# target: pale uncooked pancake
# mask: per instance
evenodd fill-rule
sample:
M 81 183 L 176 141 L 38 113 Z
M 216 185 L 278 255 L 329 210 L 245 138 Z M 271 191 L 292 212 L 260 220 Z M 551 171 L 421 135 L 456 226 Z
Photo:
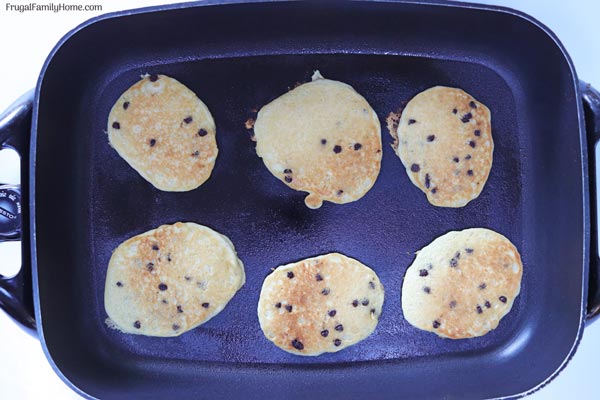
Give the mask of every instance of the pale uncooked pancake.
M 444 207 L 461 207 L 479 196 L 488 178 L 492 166 L 494 145 L 491 132 L 491 114 L 488 108 L 461 89 L 438 86 L 424 91 L 415 96 L 404 108 L 398 127 L 397 153 L 401 160 L 411 181 L 426 194 L 428 201 L 434 205 Z
M 514 301 L 520 291 L 522 272 L 522 263 L 518 250 L 507 238 L 491 230 L 480 228 L 474 228 L 461 231 L 450 232 L 438 238 L 418 252 L 416 259 L 406 272 L 402 289 L 402 309 L 406 320 L 417 328 L 436 333 L 438 336 L 456 339 L 481 336 L 496 328 L 501 320 L 511 309 Z
M 307 259 L 278 267 L 264 281 L 261 292 L 258 307 L 259 322 L 266 337 L 281 349 L 297 355 L 314 356 L 327 352 L 336 352 L 367 338 L 376 328 L 384 300 L 384 288 L 375 272 L 371 269 L 358 261 L 337 253 L 331 253 L 326 255 Z
M 166 225 L 133 237 L 118 246 L 110 260 L 107 273 L 104 298 L 106 311 L 109 317 L 108 323 L 127 333 L 164 337 L 177 336 L 196 327 L 212 318 L 223 309 L 245 282 L 244 266 L 237 256 L 234 247 L 229 239 L 209 228 L 193 223 L 179 223 Z
M 304 202 L 310 208 L 319 208 L 324 200 L 340 204 L 351 202 L 362 198 L 373 185 L 379 173 L 382 154 L 380 124 L 377 116 L 366 100 L 350 86 L 341 82 L 325 79 L 316 71 L 312 81 L 299 86 L 266 105 L 259 111 L 254 127 L 257 153 L 273 175 L 293 189 L 309 193 Z
M 215 136 L 216 132 L 215 123 L 206 105 L 190 90 L 175 79 L 162 75 L 147 75 L 121 95 L 112 108 L 108 120 L 108 133 L 110 143 L 124 160 L 152 185 L 161 190 L 178 192 L 191 190 L 200 186 L 210 177 L 218 152 Z

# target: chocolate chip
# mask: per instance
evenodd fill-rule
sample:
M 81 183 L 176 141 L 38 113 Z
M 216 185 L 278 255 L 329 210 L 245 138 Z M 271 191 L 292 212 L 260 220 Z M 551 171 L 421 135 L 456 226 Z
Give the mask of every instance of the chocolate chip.
M 354 146 L 354 150 L 357 151 L 361 149 L 362 148 L 362 144 L 358 143 L 355 143 Z
M 172 327 L 173 330 L 176 331 L 180 329 L 180 326 L 176 324 L 173 324 Z
M 167 257 L 167 261 L 170 262 L 172 261 L 171 254 L 172 253 L 168 253 Z
M 155 139 L 151 139 L 149 142 L 150 146 L 151 147 L 155 146 L 156 142 L 156 141 Z
M 467 113 L 466 115 L 465 113 L 461 119 L 462 122 L 465 123 L 469 122 L 472 117 L 472 114 L 471 113 Z
M 205 308 L 207 308 L 211 305 L 207 302 L 203 302 L 205 303 L 202 303 L 202 307 Z
M 408 121 L 408 125 L 409 125 L 413 124 L 417 122 L 415 119 L 409 119 Z
M 411 165 L 411 171 L 416 173 L 420 171 L 420 167 L 418 163 L 417 165 L 416 163 Z
M 334 317 L 336 314 L 336 310 L 330 310 L 328 313 L 328 314 L 330 317 Z
M 133 325 L 136 329 L 140 329 L 141 328 L 141 324 L 139 320 L 137 321 L 135 321 Z
M 352 303 L 353 307 L 357 307 L 359 303 L 359 302 L 356 298 Z
M 486 308 L 491 308 L 491 303 L 489 301 L 485 301 L 485 302 L 484 304 Z
M 329 288 L 325 288 L 320 292 L 324 295 L 328 295 L 330 293 L 330 289 Z
M 183 313 L 183 311 L 181 305 L 177 305 L 177 312 L 179 313 Z
M 458 157 L 454 157 L 453 160 L 456 164 L 457 163 L 459 162 L 459 158 Z
M 159 250 L 159 246 L 155 244 L 152 246 L 152 250 L 157 251 Z
M 507 298 L 504 296 L 500 296 L 499 299 L 502 303 L 506 303 L 507 302 Z
M 454 300 L 453 300 L 449 303 L 449 307 L 451 308 L 455 308 L 457 304 L 458 303 Z
M 372 280 L 371 282 L 370 280 L 369 285 L 371 289 L 375 289 L 375 284 Z
M 316 281 L 322 281 L 323 279 L 323 278 L 318 272 L 315 277 L 316 279 Z
M 193 153 L 192 154 L 193 157 L 198 157 L 200 153 L 198 150 Z
M 338 145 L 335 145 L 333 149 L 334 153 L 338 154 L 339 153 L 342 151 L 342 147 Z
M 149 272 L 153 271 L 154 267 L 154 263 L 150 262 L 151 263 L 148 263 L 146 267 L 148 271 L 151 271 Z
M 373 307 L 370 311 L 371 315 L 372 313 L 374 316 L 376 311 Z
M 120 123 L 118 122 L 113 122 L 112 127 L 112 128 L 116 129 L 120 129 Z
M 471 248 L 465 248 L 465 250 L 468 254 L 472 254 L 474 250 Z
M 472 108 L 477 108 L 477 106 L 475 102 L 474 101 L 470 101 L 469 106 Z
M 197 134 L 201 137 L 202 137 L 206 136 L 208 132 L 204 129 L 200 129 Z
M 288 168 L 287 168 L 283 170 L 284 174 L 292 174 L 292 170 Z
M 338 190 L 337 195 L 340 196 L 345 192 L 342 190 Z
M 432 324 L 433 328 L 436 329 L 441 325 L 439 321 L 435 320 L 434 320 Z
M 295 275 L 294 274 L 292 271 L 290 271 L 287 273 L 287 277 L 290 279 L 293 279 Z
M 421 269 L 419 272 L 419 276 L 424 277 L 428 276 L 428 271 L 425 269 Z
M 477 305 L 476 310 L 478 314 L 481 314 L 483 311 L 481 307 L 482 306 Z
M 186 281 L 190 281 L 191 279 L 191 277 L 189 276 L 184 276 L 184 278 Z
M 335 326 L 335 330 L 337 331 L 341 331 L 340 332 L 344 330 L 343 325 L 341 324 L 339 324 Z
M 431 142 L 435 140 L 435 135 L 430 135 L 427 137 L 427 141 L 430 142 Z
M 457 114 L 458 111 L 455 107 L 452 111 L 453 114 Z
M 482 283 L 478 286 L 480 290 L 482 290 L 486 289 L 487 286 L 486 283 Z
M 468 170 L 467 173 L 467 175 L 472 176 L 473 176 L 473 170 Z
M 364 299 L 361 303 L 363 306 L 367 306 L 369 304 L 369 300 L 368 299 Z
M 192 122 L 193 120 L 194 119 L 190 116 L 187 117 L 182 121 L 187 124 L 188 124 Z
M 334 341 L 334 345 L 337 347 L 341 345 L 341 340 L 339 339 L 335 339 Z
M 123 109 L 126 110 L 127 110 L 130 104 L 130 102 L 124 102 L 123 105 Z
M 434 194 L 437 192 L 437 188 L 434 188 L 430 191 Z
M 455 268 L 456 268 L 458 264 L 458 260 L 456 258 L 452 258 L 449 263 L 450 267 Z
M 277 308 L 281 308 L 282 305 L 281 302 L 279 302 L 275 304 L 276 309 Z
M 423 286 L 423 291 L 428 294 L 432 291 L 431 290 L 430 287 L 425 286 L 424 288 Z
M 481 135 L 481 131 L 479 130 L 475 130 L 474 133 L 474 135 L 479 137 Z
M 168 286 L 166 284 L 162 283 L 161 282 L 158 286 L 159 290 L 164 291 L 168 289 Z
M 164 304 L 168 304 L 168 301 L 165 299 L 164 298 L 161 302 Z
M 299 350 L 303 350 L 304 348 L 304 347 L 303 343 L 295 339 L 291 341 L 292 346 L 296 349 Z
M 150 74 L 149 80 L 152 82 L 154 82 L 158 80 L 158 75 L 154 74 L 152 74 L 151 76 Z
M 465 156 L 465 160 L 470 160 L 472 158 L 470 154 L 467 154 L 466 158 Z
M 425 177 L 425 181 L 424 183 L 426 188 L 430 188 L 430 178 L 429 174 L 426 174 Z
M 286 306 L 285 304 L 285 308 L 288 312 L 292 312 L 293 308 L 292 305 L 288 304 Z
M 321 336 L 326 337 L 329 335 L 329 331 L 326 329 L 324 330 L 323 330 L 320 332 Z
M 122 287 L 124 285 L 119 281 L 115 284 L 119 287 Z
M 473 148 L 477 147 L 476 146 L 476 142 L 474 141 L 469 141 L 469 146 Z
M 324 145 L 328 142 L 327 141 L 326 139 L 321 139 L 321 144 Z

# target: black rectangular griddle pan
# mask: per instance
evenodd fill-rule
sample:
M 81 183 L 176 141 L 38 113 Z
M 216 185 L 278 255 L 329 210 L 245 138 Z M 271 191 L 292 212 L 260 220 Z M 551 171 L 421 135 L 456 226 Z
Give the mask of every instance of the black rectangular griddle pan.
M 306 399 L 489 398 L 519 397 L 545 385 L 563 368 L 576 349 L 586 320 L 598 311 L 598 284 L 595 210 L 590 210 L 590 185 L 595 183 L 587 148 L 599 137 L 600 96 L 590 87 L 579 82 L 567 53 L 552 32 L 529 16 L 505 8 L 442 2 L 265 2 L 223 3 L 218 1 L 165 6 L 105 15 L 82 24 L 59 42 L 44 64 L 35 93 L 20 99 L 0 120 L 2 144 L 20 150 L 23 164 L 22 231 L 24 266 L 18 276 L 1 279 L 0 302 L 5 310 L 37 335 L 53 368 L 77 393 L 90 398 Z M 385 127 L 385 117 L 419 92 L 436 84 L 462 88 L 492 109 L 495 147 L 492 172 L 481 196 L 461 209 L 434 208 L 409 180 L 390 146 L 392 139 L 384 129 L 382 171 L 375 185 L 362 200 L 345 205 L 326 204 L 319 210 L 306 209 L 302 194 L 285 187 L 265 169 L 243 124 L 256 108 L 308 79 L 316 68 L 326 77 L 349 83 L 371 103 Z M 122 334 L 106 327 L 103 292 L 107 264 L 113 250 L 125 239 L 160 225 L 182 220 L 202 223 L 230 237 L 246 266 L 247 282 L 222 313 L 204 325 L 176 338 L 156 338 Z M 445 232 L 483 226 L 505 234 L 520 250 L 524 264 L 523 288 L 510 314 L 489 335 L 469 340 L 444 340 L 408 325 L 400 308 L 400 284 L 415 252 Z M 356 346 L 316 358 L 297 357 L 275 348 L 262 334 L 255 314 L 261 283 L 272 267 L 334 250 L 356 258 L 376 270 L 387 290 L 383 314 L 374 334 Z M 183 194 L 157 191 L 124 162 L 109 145 L 105 131 L 108 113 L 116 98 L 144 73 L 161 73 L 175 77 L 199 95 L 215 116 L 220 153 L 210 180 L 197 189 Z

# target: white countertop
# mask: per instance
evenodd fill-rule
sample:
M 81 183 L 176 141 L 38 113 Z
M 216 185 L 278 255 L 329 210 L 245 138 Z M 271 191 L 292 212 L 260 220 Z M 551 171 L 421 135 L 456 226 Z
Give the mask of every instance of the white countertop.
M 34 87 L 44 60 L 58 40 L 69 30 L 92 16 L 106 12 L 172 2 L 165 0 L 127 0 L 115 1 L 63 0 L 67 4 L 102 4 L 103 12 L 18 13 L 6 11 L 7 1 L 0 3 L 0 53 L 2 57 L 0 64 L 0 112 L 27 90 Z M 571 55 L 580 78 L 600 89 L 600 25 L 597 20 L 600 15 L 600 2 L 596 0 L 479 0 L 483 3 L 502 5 L 519 9 L 533 16 L 545 24 L 557 34 Z M 25 334 L 4 313 L 0 312 L 0 399 L 78 399 L 79 397 L 64 384 L 52 370 L 43 353 L 39 341 Z M 563 372 L 547 386 L 529 397 L 534 400 L 577 399 L 600 398 L 600 390 L 595 387 L 598 372 L 594 369 L 600 357 L 600 321 L 585 329 L 584 336 L 574 357 Z M 18 269 L 19 257 L 18 243 L 0 243 L 0 274 L 9 275 Z M 0 182 L 8 183 L 18 181 L 18 166 L 14 154 L 0 154 Z M 13 4 L 30 2 L 15 0 Z

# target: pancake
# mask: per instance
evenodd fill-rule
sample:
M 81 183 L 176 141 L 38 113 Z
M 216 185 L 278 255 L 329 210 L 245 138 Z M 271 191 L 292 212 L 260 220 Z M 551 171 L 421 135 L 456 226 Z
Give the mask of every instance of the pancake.
M 266 337 L 282 350 L 298 355 L 307 356 L 315 356 L 328 352 L 336 352 L 360 342 L 371 334 L 376 328 L 384 300 L 384 288 L 375 272 L 371 269 L 358 261 L 337 253 L 332 253 L 311 258 L 278 267 L 264 280 L 258 305 L 259 322 Z
M 510 312 L 514 301 L 520 291 L 523 267 L 518 250 L 507 238 L 491 230 L 480 228 L 474 228 L 461 231 L 450 232 L 438 238 L 418 252 L 416 259 L 406 272 L 402 288 L 402 309 L 406 320 L 417 328 L 435 333 L 441 337 L 456 339 L 477 337 L 484 335 L 497 327 L 501 319 Z
M 144 178 L 158 189 L 165 191 L 180 192 L 192 190 L 200 186 L 210 177 L 218 153 L 215 123 L 206 105 L 189 89 L 175 79 L 162 75 L 146 75 L 122 94 L 112 108 L 108 118 L 108 134 L 110 144 L 124 160 Z
M 261 157 L 265 165 L 274 176 L 291 188 L 308 193 L 304 203 L 311 209 L 319 208 L 324 201 L 342 204 L 356 201 L 365 195 L 374 184 L 379 173 L 382 154 L 380 124 L 377 116 L 366 100 L 350 86 L 341 82 L 325 79 L 316 71 L 311 82 L 300 85 L 261 108 L 254 125 L 257 154 Z
M 479 196 L 488 178 L 492 166 L 494 145 L 491 130 L 491 112 L 486 106 L 461 89 L 438 86 L 421 92 L 408 102 L 402 113 L 397 130 L 397 153 L 402 162 L 411 181 L 426 194 L 428 201 L 433 205 L 443 207 L 462 207 Z
M 234 246 L 228 238 L 209 228 L 193 223 L 178 223 L 171 225 L 165 225 L 133 237 L 120 244 L 114 252 L 108 266 L 105 289 L 105 308 L 110 320 L 109 324 L 126 333 L 164 337 L 177 336 L 202 324 L 221 312 L 245 282 L 244 264 L 237 258 Z

